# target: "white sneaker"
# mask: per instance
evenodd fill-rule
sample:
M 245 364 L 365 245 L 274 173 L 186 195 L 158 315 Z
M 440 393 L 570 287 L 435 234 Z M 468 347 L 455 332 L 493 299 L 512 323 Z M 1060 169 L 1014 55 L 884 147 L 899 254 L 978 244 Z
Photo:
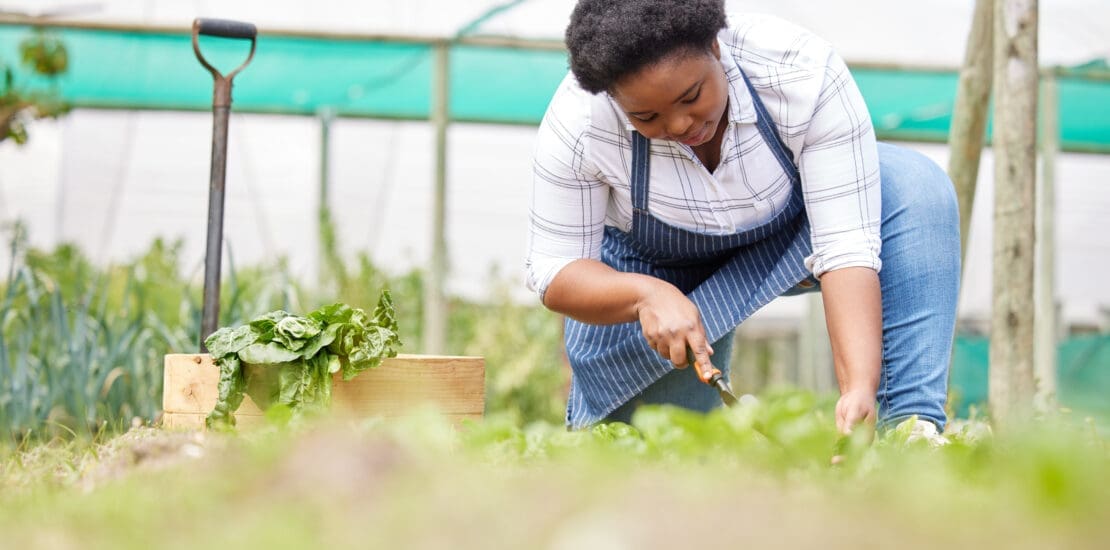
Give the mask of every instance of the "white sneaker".
M 897 433 L 908 433 L 906 443 L 912 443 L 916 441 L 924 440 L 932 447 L 940 447 L 950 444 L 948 438 L 938 432 L 936 425 L 930 421 L 921 419 L 916 416 L 913 416 L 899 423 L 895 429 Z
M 992 438 L 993 432 L 990 424 L 982 420 L 967 420 L 955 419 L 948 424 L 946 431 L 952 440 L 968 443 L 975 444 Z

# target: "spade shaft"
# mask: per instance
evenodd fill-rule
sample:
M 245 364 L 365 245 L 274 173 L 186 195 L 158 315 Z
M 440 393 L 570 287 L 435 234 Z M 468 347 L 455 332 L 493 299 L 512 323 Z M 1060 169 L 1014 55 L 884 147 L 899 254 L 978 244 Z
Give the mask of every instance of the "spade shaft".
M 257 30 L 254 24 L 228 20 L 198 18 L 193 21 L 192 42 L 197 59 L 212 75 L 214 80 L 213 109 L 214 113 L 205 264 L 203 307 L 199 338 L 201 352 L 206 351 L 204 340 L 216 330 L 218 324 L 224 207 L 224 196 L 227 154 L 227 141 L 231 99 L 232 81 L 235 75 L 244 69 L 254 56 Z M 246 60 L 236 69 L 226 75 L 222 74 L 202 54 L 198 39 L 200 35 L 234 39 L 250 39 L 250 52 Z

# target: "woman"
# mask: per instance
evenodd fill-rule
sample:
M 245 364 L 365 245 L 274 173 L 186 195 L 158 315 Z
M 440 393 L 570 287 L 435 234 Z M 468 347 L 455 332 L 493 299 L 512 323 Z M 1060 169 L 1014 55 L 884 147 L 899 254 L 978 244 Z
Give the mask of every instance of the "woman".
M 876 143 L 866 107 L 843 61 L 822 40 L 781 20 L 747 15 L 726 17 L 721 0 L 579 0 L 566 32 L 571 71 L 554 96 L 540 128 L 535 155 L 530 249 L 528 263 L 529 283 L 547 308 L 567 315 L 566 344 L 573 372 L 566 422 L 574 429 L 609 419 L 627 421 L 640 403 L 670 403 L 704 412 L 720 405 L 719 396 L 686 367 L 688 349 L 698 364 L 712 364 L 727 374 L 734 327 L 778 295 L 821 290 L 841 395 L 836 407 L 836 426 L 846 434 L 858 423 L 878 421 L 881 429 L 915 416 L 926 435 L 944 429 L 948 363 L 954 327 L 959 273 L 958 215 L 951 184 L 937 165 L 910 151 Z

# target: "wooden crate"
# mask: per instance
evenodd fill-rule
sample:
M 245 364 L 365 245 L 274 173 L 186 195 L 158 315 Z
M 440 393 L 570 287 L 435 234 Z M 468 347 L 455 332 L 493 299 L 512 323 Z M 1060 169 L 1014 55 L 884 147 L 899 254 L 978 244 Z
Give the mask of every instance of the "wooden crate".
M 399 417 L 429 404 L 456 422 L 482 418 L 485 403 L 484 380 L 484 359 L 479 357 L 400 355 L 386 360 L 379 367 L 365 371 L 353 380 L 344 381 L 337 375 L 333 382 L 332 409 L 341 415 Z M 208 354 L 168 354 L 164 360 L 163 428 L 171 429 L 204 429 L 206 417 L 215 406 L 218 394 L 219 371 Z M 261 423 L 264 414 L 247 395 L 235 414 L 237 425 L 247 427 Z

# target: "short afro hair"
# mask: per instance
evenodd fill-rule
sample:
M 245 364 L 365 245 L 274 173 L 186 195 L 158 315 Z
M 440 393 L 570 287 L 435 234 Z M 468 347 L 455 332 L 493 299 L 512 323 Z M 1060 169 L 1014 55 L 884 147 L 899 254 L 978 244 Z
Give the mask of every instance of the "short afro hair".
M 719 31 L 727 25 L 723 0 L 579 0 L 571 15 L 565 36 L 570 62 L 570 68 L 583 89 L 594 94 L 610 90 L 623 78 L 676 53 L 708 49 Z

